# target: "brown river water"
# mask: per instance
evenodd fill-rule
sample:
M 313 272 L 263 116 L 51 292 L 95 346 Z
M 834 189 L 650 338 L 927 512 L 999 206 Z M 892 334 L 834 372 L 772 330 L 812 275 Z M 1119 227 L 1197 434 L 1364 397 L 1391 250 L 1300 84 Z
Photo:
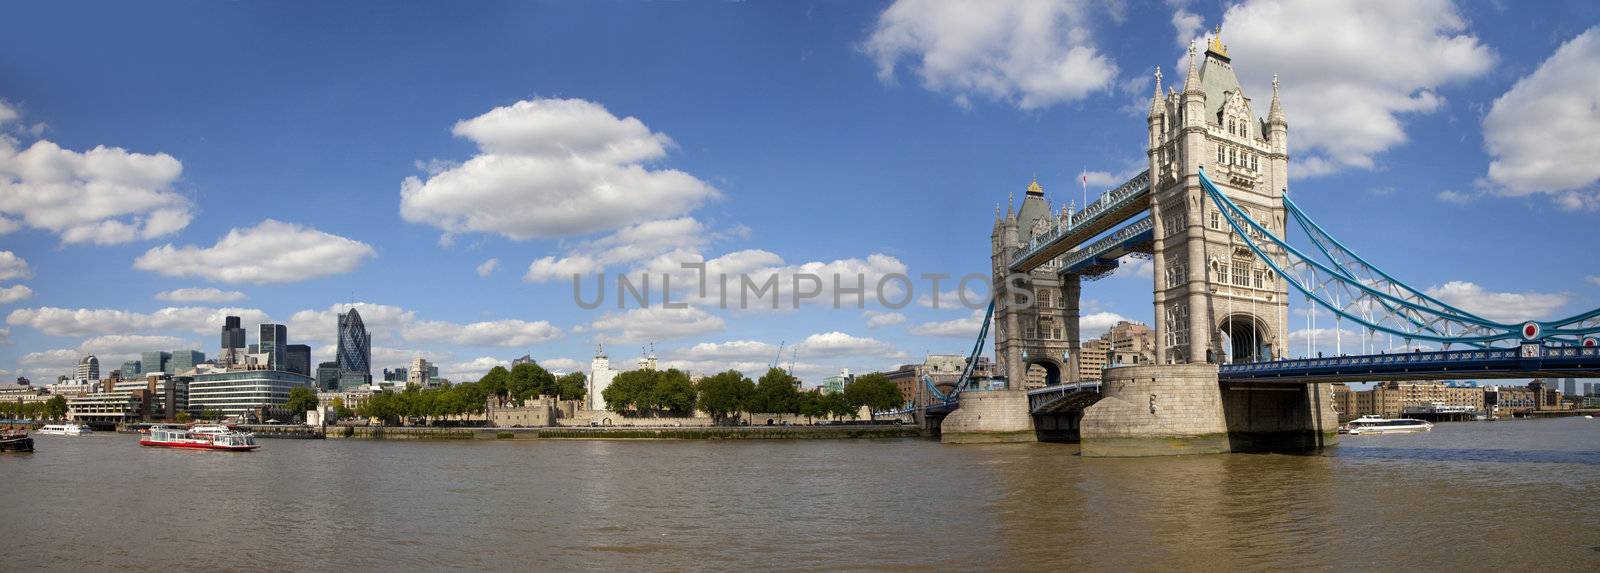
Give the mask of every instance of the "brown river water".
M 0 570 L 67 570 L 403 571 L 452 569 L 545 571 L 766 570 L 1538 570 L 1600 571 L 1600 420 L 1566 419 L 1441 424 L 1426 434 L 1345 437 L 1342 445 L 1313 455 L 1237 454 L 1131 459 L 1084 459 L 1071 444 L 946 445 L 924 440 L 410 442 L 265 440 L 256 453 L 230 453 L 141 448 L 133 435 L 38 436 L 36 453 L 0 455 Z

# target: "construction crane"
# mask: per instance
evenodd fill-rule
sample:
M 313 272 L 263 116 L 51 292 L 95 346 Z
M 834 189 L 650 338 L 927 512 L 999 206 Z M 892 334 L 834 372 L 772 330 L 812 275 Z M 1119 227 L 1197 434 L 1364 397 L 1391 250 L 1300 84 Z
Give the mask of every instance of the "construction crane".
M 769 365 L 769 370 L 772 369 L 777 368 L 781 362 L 782 354 L 785 347 L 785 342 L 781 340 L 774 360 Z

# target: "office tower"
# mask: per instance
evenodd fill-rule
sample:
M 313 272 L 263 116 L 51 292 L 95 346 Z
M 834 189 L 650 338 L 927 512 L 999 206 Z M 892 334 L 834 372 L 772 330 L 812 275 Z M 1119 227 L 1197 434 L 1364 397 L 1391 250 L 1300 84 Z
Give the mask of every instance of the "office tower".
M 79 360 L 75 370 L 75 379 L 80 380 L 98 380 L 100 376 L 99 369 L 99 362 L 96 356 L 92 355 L 88 355 Z
M 330 361 L 320 363 L 317 368 L 315 377 L 317 381 L 318 389 L 330 391 L 339 389 L 339 371 L 337 362 Z
M 121 371 L 123 379 L 139 378 L 142 374 L 141 362 L 138 360 L 131 360 L 123 363 L 121 367 Z
M 178 374 L 187 372 L 195 369 L 195 365 L 204 362 L 206 358 L 204 353 L 196 350 L 176 350 L 171 353 L 171 357 L 168 363 L 168 368 L 164 371 L 170 374 Z
M 148 351 L 141 354 L 141 363 L 142 373 L 149 374 L 164 372 L 171 373 L 170 364 L 172 353 L 161 351 Z
M 308 376 L 312 376 L 311 367 L 311 349 L 308 345 L 300 344 L 292 344 L 286 346 L 285 355 L 285 365 L 284 370 L 297 373 Z
M 371 358 L 370 338 L 358 311 L 353 308 L 349 312 L 338 314 L 338 324 L 336 358 L 340 372 L 340 387 L 347 386 L 346 381 L 362 380 L 359 384 L 371 384 L 370 364 Z
M 246 348 L 246 333 L 241 324 L 240 318 L 236 316 L 227 316 L 221 332 L 221 355 L 218 362 L 225 367 L 241 362 Z
M 258 353 L 266 356 L 266 368 L 270 370 L 284 370 L 286 366 L 286 347 L 287 343 L 286 326 L 279 324 L 259 324 Z

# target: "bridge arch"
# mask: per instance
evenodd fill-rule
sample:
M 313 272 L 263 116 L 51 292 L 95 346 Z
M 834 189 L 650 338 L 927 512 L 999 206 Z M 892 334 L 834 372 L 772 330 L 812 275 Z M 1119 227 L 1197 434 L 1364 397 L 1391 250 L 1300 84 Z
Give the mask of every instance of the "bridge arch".
M 1066 370 L 1062 363 L 1052 358 L 1031 358 L 1026 362 L 1025 373 L 1025 379 L 1030 379 L 1037 375 L 1042 374 L 1045 386 L 1052 386 L 1060 384 L 1066 380 L 1064 374 Z
M 1271 360 L 1274 355 L 1274 347 L 1277 341 L 1270 323 L 1264 318 L 1248 312 L 1234 312 L 1221 317 L 1216 324 L 1216 347 L 1222 355 L 1215 357 L 1217 363 L 1244 363 Z

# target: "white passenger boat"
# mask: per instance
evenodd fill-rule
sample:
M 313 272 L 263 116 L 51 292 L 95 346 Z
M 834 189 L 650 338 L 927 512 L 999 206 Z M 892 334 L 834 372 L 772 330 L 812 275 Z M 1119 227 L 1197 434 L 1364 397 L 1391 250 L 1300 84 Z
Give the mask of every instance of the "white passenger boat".
M 155 426 L 145 431 L 139 442 L 141 446 L 198 449 L 228 451 L 250 451 L 260 447 L 255 443 L 254 434 L 237 432 L 224 427 L 200 426 L 192 429 L 172 426 Z
M 1339 433 L 1355 435 L 1366 434 L 1400 433 L 1429 431 L 1434 426 L 1430 422 L 1408 418 L 1390 419 L 1375 415 L 1366 415 L 1349 422 L 1339 428 Z
M 37 430 L 37 434 L 53 435 L 73 436 L 92 433 L 92 431 L 87 425 L 69 424 L 48 424 Z

